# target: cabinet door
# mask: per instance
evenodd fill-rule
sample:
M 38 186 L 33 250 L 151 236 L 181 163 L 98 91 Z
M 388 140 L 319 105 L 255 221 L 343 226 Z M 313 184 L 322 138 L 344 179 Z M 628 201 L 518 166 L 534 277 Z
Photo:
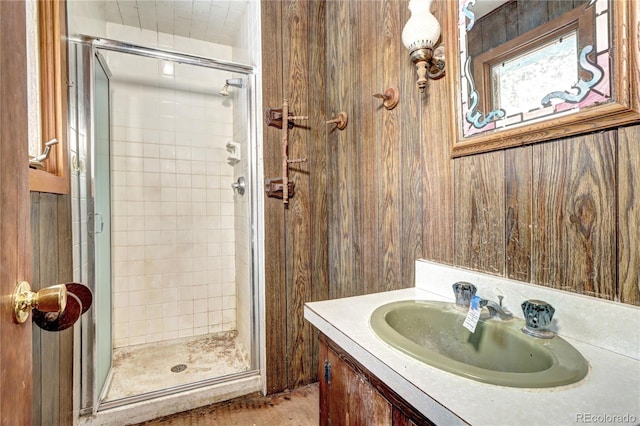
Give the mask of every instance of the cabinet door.
M 370 385 L 368 381 L 346 363 L 321 340 L 320 345 L 319 368 L 320 404 L 320 426 L 331 425 L 363 425 L 380 426 L 392 424 L 392 405 Z

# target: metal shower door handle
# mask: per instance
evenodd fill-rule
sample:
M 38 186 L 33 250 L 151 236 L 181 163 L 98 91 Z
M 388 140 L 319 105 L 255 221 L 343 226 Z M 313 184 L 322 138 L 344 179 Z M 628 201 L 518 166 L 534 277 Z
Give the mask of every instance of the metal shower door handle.
M 95 234 L 99 234 L 103 232 L 104 228 L 104 223 L 103 218 L 101 213 L 95 213 L 94 216 L 95 219 L 99 218 L 100 222 L 99 229 L 94 230 Z M 95 223 L 94 224 L 95 226 Z
M 239 177 L 236 182 L 234 182 L 231 186 L 236 193 L 240 195 L 244 195 L 246 184 L 244 177 Z
M 100 213 L 94 212 L 96 213 L 89 213 L 89 219 L 93 218 L 94 223 L 92 229 L 90 228 L 88 231 L 89 234 L 94 236 L 99 234 L 103 232 L 104 228 L 104 224 L 103 215 Z

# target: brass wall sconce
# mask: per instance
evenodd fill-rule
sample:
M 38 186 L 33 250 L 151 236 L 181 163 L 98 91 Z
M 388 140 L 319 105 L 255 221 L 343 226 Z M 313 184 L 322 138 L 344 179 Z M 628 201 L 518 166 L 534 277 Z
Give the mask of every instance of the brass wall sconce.
M 444 75 L 445 62 L 443 46 L 436 46 L 441 34 L 441 28 L 439 23 L 430 11 L 430 8 L 433 0 L 410 0 L 408 7 L 411 13 L 411 16 L 405 25 L 402 34 L 402 40 L 404 45 L 410 53 L 411 60 L 415 65 L 418 76 L 417 85 L 422 93 L 427 83 L 427 78 L 436 79 Z
M 395 108 L 399 102 L 399 92 L 398 88 L 394 87 L 388 87 L 384 93 L 379 93 L 373 94 L 373 97 L 383 99 L 383 105 L 387 110 L 391 110 Z

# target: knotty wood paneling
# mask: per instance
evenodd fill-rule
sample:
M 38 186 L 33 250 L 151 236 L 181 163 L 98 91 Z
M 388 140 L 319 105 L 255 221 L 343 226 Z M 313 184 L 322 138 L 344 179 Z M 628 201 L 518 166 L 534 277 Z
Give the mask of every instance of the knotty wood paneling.
M 455 208 L 454 212 L 455 228 L 455 264 L 462 267 L 490 272 L 501 276 L 504 271 L 504 257 L 505 253 L 504 244 L 504 151 L 497 151 L 487 154 L 464 157 L 455 161 Z
M 423 252 L 426 259 L 446 264 L 454 264 L 454 203 L 453 199 L 454 189 L 454 162 L 450 160 L 450 149 L 447 145 L 451 137 L 449 125 L 446 112 L 451 102 L 447 88 L 446 77 L 438 80 L 429 82 L 424 94 L 420 94 L 415 85 L 417 77 L 411 64 L 413 82 L 411 88 L 413 92 L 412 102 L 418 103 L 419 109 L 419 119 L 415 126 L 411 126 L 412 120 L 402 126 L 407 127 L 417 127 L 420 137 L 420 145 L 422 150 L 424 199 L 423 203 Z M 434 14 L 440 21 L 443 28 L 450 27 L 456 23 L 448 23 L 444 17 L 444 7 L 442 2 L 435 2 L 432 10 Z M 411 215 L 411 211 L 406 214 Z
M 636 237 L 639 222 L 639 125 L 456 159 L 450 157 L 449 97 L 446 78 L 429 82 L 424 94 L 417 91 L 415 70 L 399 38 L 408 16 L 407 0 L 331 1 L 290 0 L 281 2 L 263 2 L 263 107 L 277 107 L 286 93 L 295 114 L 309 115 L 310 120 L 291 131 L 293 156 L 307 156 L 310 161 L 291 173 L 297 189 L 288 209 L 283 209 L 281 200 L 265 199 L 266 250 L 267 390 L 273 392 L 314 380 L 318 359 L 308 353 L 315 350 L 315 334 L 309 332 L 302 319 L 303 302 L 356 295 L 413 286 L 415 259 L 420 258 L 626 303 L 640 304 L 638 286 L 640 247 Z M 280 176 L 280 130 L 264 128 L 264 161 L 266 177 Z M 400 104 L 392 111 L 386 111 L 372 94 L 381 92 L 393 84 L 401 90 Z M 323 123 L 342 110 L 349 114 L 349 124 L 343 132 Z M 456 25 L 443 19 L 444 0 L 436 0 L 431 8 L 446 32 Z M 563 11 L 550 8 L 550 17 Z
M 329 148 L 329 156 L 327 160 L 330 170 L 327 190 L 329 214 L 329 222 L 333 231 L 329 231 L 328 242 L 331 255 L 329 274 L 329 282 L 340 283 L 329 288 L 329 298 L 348 296 L 352 294 L 350 286 L 354 283 L 354 272 L 360 264 L 356 251 L 357 243 L 351 233 L 355 222 L 354 217 L 359 210 L 355 191 L 347 191 L 346 187 L 352 186 L 355 190 L 358 186 L 357 181 L 358 177 L 357 168 L 350 167 L 354 154 L 358 120 L 354 119 L 349 87 L 353 71 L 351 66 L 359 61 L 350 60 L 355 53 L 352 47 L 355 29 L 347 19 L 351 13 L 351 3 L 347 1 L 338 1 L 327 8 L 327 34 L 340 34 L 342 39 L 348 42 L 338 43 L 327 43 L 327 60 L 326 64 L 327 82 L 325 103 L 327 112 L 338 112 L 344 109 L 350 116 L 348 127 L 342 131 L 327 127 L 328 133 L 327 143 Z
M 420 95 L 416 87 L 413 64 L 406 59 L 406 50 L 402 49 L 395 49 L 396 59 L 399 66 L 398 82 L 402 101 L 398 106 L 400 118 L 399 139 L 401 164 L 402 170 L 400 174 L 401 183 L 400 192 L 403 211 L 408 213 L 401 215 L 400 240 L 402 244 L 400 273 L 401 278 L 400 287 L 414 282 L 415 259 L 423 258 L 424 208 L 425 193 L 423 184 L 424 166 L 423 156 L 424 152 L 420 137 L 421 132 L 418 126 L 408 126 L 402 124 L 408 122 L 419 122 Z M 400 27 L 410 18 L 409 9 L 398 3 Z M 395 42 L 397 47 L 402 42 Z
M 379 283 L 378 290 L 392 290 L 402 286 L 401 259 L 402 242 L 400 238 L 402 222 L 402 192 L 400 176 L 403 170 L 400 139 L 400 109 L 387 110 L 380 107 L 377 112 L 377 132 L 380 149 L 378 177 L 378 201 L 379 219 L 378 230 L 379 258 L 377 262 L 379 266 Z M 375 46 L 378 57 L 380 91 L 390 86 L 398 86 L 399 62 L 396 54 L 401 43 L 400 36 L 402 29 L 399 22 L 399 2 L 384 0 L 376 3 L 377 27 L 381 37 Z
M 324 52 L 325 30 L 325 3 L 318 1 L 310 2 L 262 2 L 263 47 L 263 68 L 270 71 L 264 73 L 263 108 L 279 108 L 286 97 L 291 114 L 309 116 L 308 121 L 295 121 L 296 126 L 288 132 L 290 159 L 307 158 L 308 162 L 292 164 L 289 175 L 290 181 L 295 183 L 295 194 L 285 208 L 281 200 L 270 198 L 265 199 L 265 244 L 267 255 L 265 260 L 267 344 L 267 388 L 269 392 L 296 387 L 315 380 L 316 370 L 317 334 L 303 318 L 304 302 L 328 298 L 327 215 L 327 152 L 324 104 L 325 90 L 325 56 Z M 268 178 L 280 177 L 282 173 L 282 131 L 276 128 L 264 127 L 264 174 Z
M 618 220 L 618 283 L 617 294 L 621 302 L 640 305 L 640 245 L 638 238 L 640 226 L 640 125 L 622 128 L 618 132 Z
M 616 294 L 616 197 L 615 130 L 572 138 L 559 143 L 547 143 L 533 146 L 533 162 L 532 225 L 533 229 L 532 250 L 532 282 L 555 288 L 613 300 Z
M 310 361 L 312 342 L 309 324 L 300 318 L 304 302 L 312 299 L 310 248 L 311 233 L 309 218 L 310 201 L 309 161 L 304 163 L 290 164 L 289 179 L 296 185 L 296 193 L 285 210 L 286 280 L 287 309 L 297 314 L 288 317 L 287 325 L 288 387 L 293 388 L 309 382 L 314 375 Z M 309 115 L 309 88 L 308 49 L 309 3 L 291 1 L 285 3 L 282 45 L 284 49 L 283 64 L 286 79 L 283 86 L 285 90 L 284 96 L 288 99 L 290 111 L 295 115 Z M 288 132 L 289 142 L 289 159 L 308 158 L 310 145 L 309 121 L 297 121 L 295 127 Z
M 531 214 L 532 170 L 532 146 L 525 146 L 505 151 L 505 172 L 504 176 L 505 188 L 505 258 L 505 276 L 522 281 L 529 282 L 531 273 L 531 229 L 530 225 L 532 220 Z
M 356 114 L 353 124 L 355 132 L 351 138 L 356 149 L 351 165 L 346 165 L 347 169 L 352 167 L 358 171 L 354 187 L 350 188 L 349 182 L 345 181 L 342 191 L 353 194 L 357 201 L 354 205 L 357 219 L 353 229 L 341 229 L 342 235 L 352 235 L 356 239 L 357 257 L 358 263 L 350 285 L 347 281 L 339 284 L 350 288 L 349 295 L 364 294 L 375 292 L 378 287 L 380 276 L 378 271 L 379 249 L 378 234 L 379 212 L 377 205 L 377 190 L 378 160 L 380 156 L 380 149 L 376 136 L 380 110 L 384 109 L 377 98 L 373 98 L 373 94 L 384 90 L 378 70 L 378 50 L 370 48 L 379 44 L 379 31 L 371 31 L 378 28 L 377 14 L 371 4 L 364 2 L 351 2 L 357 13 L 349 20 L 354 23 L 353 30 L 357 35 L 357 43 L 355 47 L 355 54 L 362 66 L 353 70 L 350 76 L 352 91 L 350 95 L 355 101 L 353 106 Z M 340 234 L 332 233 L 332 238 L 336 239 L 340 238 Z M 330 287 L 335 285 L 331 280 Z M 332 100 L 327 98 L 328 104 Z M 327 58 L 328 63 L 332 60 Z
M 309 111 L 317 111 L 317 114 L 310 114 L 309 123 L 311 127 L 309 143 L 309 184 L 312 189 L 309 194 L 310 206 L 310 222 L 311 226 L 310 241 L 312 300 L 324 300 L 328 298 L 328 261 L 327 238 L 328 231 L 327 212 L 327 127 L 325 121 L 333 116 L 325 108 L 325 44 L 326 34 L 324 25 L 315 25 L 316 22 L 324 22 L 326 11 L 326 2 L 315 2 L 310 5 L 309 12 L 309 44 L 316 48 L 309 50 L 309 78 L 314 84 L 309 85 Z M 305 365 L 306 369 L 303 378 L 304 382 L 314 381 L 316 374 L 315 366 L 318 358 L 318 334 L 316 329 L 303 320 L 306 327 L 307 341 L 312 345 L 308 349 L 311 353 L 305 353 L 306 358 Z
M 399 126 L 400 156 L 400 188 L 402 211 L 401 217 L 400 232 L 401 251 L 400 280 L 393 288 L 407 287 L 407 283 L 414 283 L 415 259 L 424 257 L 424 247 L 423 242 L 424 226 L 425 192 L 422 184 L 423 176 L 425 172 L 424 151 L 421 141 L 421 130 L 415 126 L 405 125 L 410 122 L 419 122 L 421 93 L 416 89 L 416 81 L 414 76 L 415 66 L 406 59 L 407 53 L 402 44 L 401 33 L 404 25 L 411 15 L 405 4 L 399 3 L 399 38 L 394 42 L 395 46 L 402 46 L 394 52 L 398 66 L 398 81 L 401 97 L 404 101 L 399 104 L 400 117 Z M 438 13 L 437 6 L 434 13 Z
M 264 213 L 265 235 L 265 311 L 266 345 L 268 349 L 266 355 L 266 388 L 269 393 L 276 392 L 287 388 L 287 311 L 285 279 L 285 244 L 284 211 L 281 200 L 265 197 Z M 263 82 L 262 80 L 263 111 L 269 107 L 278 108 L 284 96 L 283 89 L 282 46 L 282 8 L 285 3 L 278 1 L 261 1 L 262 51 Z M 263 166 L 266 179 L 281 177 L 281 158 L 279 154 L 280 133 L 274 128 L 264 128 L 263 135 Z

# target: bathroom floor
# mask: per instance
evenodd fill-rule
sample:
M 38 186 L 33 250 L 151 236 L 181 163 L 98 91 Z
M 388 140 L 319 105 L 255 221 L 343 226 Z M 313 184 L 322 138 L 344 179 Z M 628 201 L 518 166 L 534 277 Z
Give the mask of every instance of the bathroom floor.
M 252 426 L 310 426 L 319 424 L 319 401 L 318 382 L 291 391 L 267 396 L 248 396 L 217 404 L 167 416 L 139 424 L 138 426 L 172 425 L 177 426 L 208 426 L 212 425 L 221 426 L 243 425 Z
M 114 349 L 112 379 L 104 401 L 110 401 L 193 382 L 245 371 L 250 368 L 249 356 L 238 343 L 237 330 L 219 333 Z

